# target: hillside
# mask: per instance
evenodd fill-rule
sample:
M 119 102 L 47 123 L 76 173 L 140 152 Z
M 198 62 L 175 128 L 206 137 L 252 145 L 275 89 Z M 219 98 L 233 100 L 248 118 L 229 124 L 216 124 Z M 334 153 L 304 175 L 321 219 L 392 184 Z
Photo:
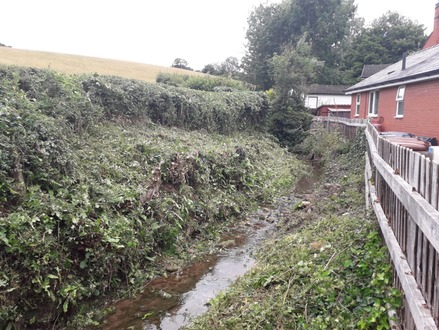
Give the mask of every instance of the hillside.
M 148 82 L 155 82 L 156 78 L 159 73 L 177 73 L 187 75 L 204 75 L 201 73 L 169 67 L 165 67 L 140 63 L 100 58 L 40 51 L 27 50 L 4 47 L 0 47 L 0 64 L 9 65 L 14 65 L 56 70 L 67 74 L 96 73 L 103 75 L 112 75 L 127 78 L 147 81 Z

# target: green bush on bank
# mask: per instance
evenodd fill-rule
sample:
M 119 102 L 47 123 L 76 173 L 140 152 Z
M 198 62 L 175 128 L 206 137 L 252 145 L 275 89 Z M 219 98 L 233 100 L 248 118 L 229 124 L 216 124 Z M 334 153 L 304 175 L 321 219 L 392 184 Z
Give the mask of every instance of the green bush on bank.
M 113 119 L 135 120 L 146 118 L 157 124 L 168 126 L 173 126 L 189 130 L 203 130 L 227 134 L 238 131 L 256 129 L 260 130 L 264 128 L 269 109 L 269 103 L 264 93 L 250 92 L 238 92 L 220 93 L 199 91 L 185 88 L 138 82 L 115 77 L 89 77 L 82 82 L 86 92 L 92 103 L 97 105 L 104 109 L 106 118 Z
M 219 76 L 205 75 L 195 76 L 171 74 L 169 73 L 160 73 L 157 77 L 156 82 L 159 83 L 179 87 L 184 87 L 197 90 L 204 91 L 220 92 L 243 91 L 248 91 L 255 90 L 255 87 L 241 81 Z
M 258 93 L 206 93 L 172 87 L 168 88 L 114 77 L 88 76 L 67 76 L 47 70 L 0 67 L 0 270 L 0 329 L 8 326 L 45 328 L 57 322 L 64 322 L 78 312 L 80 303 L 97 298 L 124 287 L 135 287 L 161 270 L 157 259 L 166 254 L 182 257 L 190 246 L 209 238 L 214 239 L 223 226 L 239 217 L 258 202 L 268 202 L 294 181 L 300 165 L 296 159 L 258 130 L 268 106 L 265 98 Z M 254 130 L 253 134 L 240 134 L 236 132 Z

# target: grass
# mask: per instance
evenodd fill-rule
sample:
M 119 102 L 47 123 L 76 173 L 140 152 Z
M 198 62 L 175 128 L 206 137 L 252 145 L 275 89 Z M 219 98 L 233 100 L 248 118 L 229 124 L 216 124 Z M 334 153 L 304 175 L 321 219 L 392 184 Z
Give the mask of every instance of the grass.
M 159 73 L 170 73 L 186 75 L 203 75 L 202 73 L 174 68 L 133 62 L 76 55 L 39 51 L 27 50 L 4 47 L 0 47 L 0 64 L 22 66 L 56 70 L 68 74 L 97 73 L 101 75 L 111 75 L 151 82 L 155 82 L 156 78 Z

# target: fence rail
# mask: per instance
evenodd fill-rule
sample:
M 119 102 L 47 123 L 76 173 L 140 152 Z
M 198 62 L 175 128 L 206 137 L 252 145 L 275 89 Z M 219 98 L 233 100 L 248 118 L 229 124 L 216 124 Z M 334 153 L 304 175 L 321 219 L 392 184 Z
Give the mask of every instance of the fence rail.
M 438 187 L 439 181 L 439 165 L 422 154 L 394 144 L 381 137 L 372 124 L 366 123 L 362 124 L 367 140 L 367 148 L 365 178 L 368 199 L 372 205 L 378 220 L 384 239 L 389 250 L 394 271 L 395 286 L 402 290 L 404 297 L 404 304 L 399 313 L 401 328 L 406 329 L 438 329 L 439 321 L 439 195 Z M 342 120 L 334 124 L 332 119 L 323 125 L 329 129 L 338 128 L 342 125 L 350 125 L 340 130 L 347 138 L 352 138 L 351 128 L 353 123 Z
M 350 139 L 354 139 L 357 133 L 357 131 L 366 127 L 367 120 L 361 119 L 353 119 L 338 117 L 331 117 L 315 117 L 312 124 L 311 128 L 324 127 L 330 129 L 336 129 L 340 131 L 346 138 Z

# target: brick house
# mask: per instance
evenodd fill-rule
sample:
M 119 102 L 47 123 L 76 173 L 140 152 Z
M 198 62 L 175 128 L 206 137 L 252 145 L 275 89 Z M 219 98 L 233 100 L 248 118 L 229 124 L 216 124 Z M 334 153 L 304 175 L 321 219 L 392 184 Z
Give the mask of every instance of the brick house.
M 421 136 L 435 137 L 439 139 L 439 15 L 439 3 L 436 4 L 434 30 L 424 47 L 424 49 L 403 58 L 398 62 L 387 67 L 377 73 L 346 89 L 346 94 L 352 96 L 351 118 L 371 118 L 380 122 L 382 130 L 408 132 Z

